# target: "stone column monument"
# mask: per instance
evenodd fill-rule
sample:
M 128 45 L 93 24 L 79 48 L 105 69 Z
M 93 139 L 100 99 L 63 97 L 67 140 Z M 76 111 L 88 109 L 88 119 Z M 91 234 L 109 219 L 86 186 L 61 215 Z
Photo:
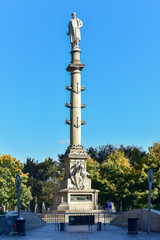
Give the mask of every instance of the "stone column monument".
M 89 174 L 86 170 L 86 161 L 89 156 L 86 151 L 81 144 L 81 126 L 85 124 L 85 120 L 81 120 L 81 109 L 85 107 L 85 103 L 81 103 L 81 92 L 85 90 L 85 86 L 81 86 L 81 72 L 86 64 L 81 64 L 80 57 L 81 51 L 79 45 L 81 38 L 80 28 L 81 28 L 83 24 L 81 20 L 76 17 L 76 13 L 72 13 L 72 18 L 68 25 L 68 31 L 67 35 L 71 36 L 70 37 L 71 49 L 71 61 L 69 65 L 66 70 L 70 73 L 71 77 L 71 81 L 70 85 L 67 85 L 66 88 L 70 93 L 70 102 L 66 102 L 66 107 L 70 109 L 70 120 L 66 119 L 66 124 L 70 125 L 70 145 L 66 151 L 64 159 L 65 163 L 65 176 L 61 183 L 60 187 L 60 191 L 54 194 L 54 203 L 51 209 L 56 210 L 70 212 L 81 211 L 92 211 L 98 209 L 98 194 L 99 190 L 91 189 L 91 180 L 87 177 Z

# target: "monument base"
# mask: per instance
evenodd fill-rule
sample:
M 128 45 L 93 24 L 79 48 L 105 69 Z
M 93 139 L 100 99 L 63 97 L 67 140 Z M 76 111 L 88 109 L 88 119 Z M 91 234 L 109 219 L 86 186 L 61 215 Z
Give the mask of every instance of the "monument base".
M 54 194 L 54 203 L 52 207 L 51 206 L 50 211 L 54 210 L 63 211 L 67 211 L 71 212 L 71 211 L 75 212 L 76 211 L 83 212 L 87 211 L 98 210 L 98 206 L 97 202 L 98 200 L 98 196 L 99 190 L 92 189 L 76 190 L 63 189 L 58 192 Z
M 87 211 L 90 212 L 98 209 L 98 196 L 99 190 L 92 189 L 91 186 L 91 180 L 92 179 L 88 178 L 89 173 L 85 171 L 87 167 L 87 158 L 89 157 L 85 149 L 80 145 L 74 146 L 76 145 L 72 146 L 69 146 L 66 151 L 64 158 L 65 166 L 65 176 L 60 185 L 60 189 L 58 192 L 54 193 L 54 198 L 53 205 L 50 209 L 49 211 L 55 210 L 60 211 L 67 211 L 72 212 L 70 211 L 77 212 L 75 211 L 83 212 Z

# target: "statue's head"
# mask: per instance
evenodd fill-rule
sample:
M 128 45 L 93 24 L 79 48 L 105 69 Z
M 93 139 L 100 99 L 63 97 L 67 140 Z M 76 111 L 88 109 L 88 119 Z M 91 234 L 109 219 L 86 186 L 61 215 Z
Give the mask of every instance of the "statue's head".
M 72 14 L 71 13 L 72 19 L 76 18 L 76 13 L 74 12 Z

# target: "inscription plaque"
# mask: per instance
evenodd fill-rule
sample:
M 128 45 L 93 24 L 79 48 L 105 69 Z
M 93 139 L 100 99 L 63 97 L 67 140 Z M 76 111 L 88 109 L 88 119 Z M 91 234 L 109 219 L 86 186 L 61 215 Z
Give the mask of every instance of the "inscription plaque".
M 92 195 L 71 195 L 70 197 L 70 201 L 92 201 Z
M 94 225 L 95 222 L 94 215 L 85 215 L 81 216 L 69 216 L 69 225 Z

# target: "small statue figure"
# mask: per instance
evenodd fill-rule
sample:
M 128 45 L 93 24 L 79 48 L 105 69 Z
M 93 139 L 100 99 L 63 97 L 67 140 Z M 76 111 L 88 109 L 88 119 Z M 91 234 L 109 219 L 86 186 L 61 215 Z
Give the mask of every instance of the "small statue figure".
M 81 169 L 79 164 L 78 163 L 72 166 L 73 170 L 71 175 L 71 179 L 74 186 L 74 189 L 82 189 L 82 178 L 80 173 Z
M 87 175 L 89 175 L 89 173 L 85 171 L 81 164 L 79 163 L 78 162 L 75 166 L 74 164 L 72 168 L 73 170 L 71 175 L 71 179 L 74 186 L 74 190 L 75 189 L 81 190 L 86 188 L 86 185 Z
M 79 189 L 77 190 L 82 189 L 82 178 L 80 173 L 80 169 L 78 168 L 77 168 L 75 176 L 74 175 L 75 181 L 76 189 Z
M 72 13 L 72 18 L 69 23 L 68 26 L 68 31 L 67 35 L 70 35 L 70 40 L 72 48 L 73 49 L 79 48 L 79 46 L 78 45 L 81 39 L 81 36 L 80 29 L 83 25 L 83 23 L 80 19 L 76 18 L 76 13 L 74 13 L 76 12 Z
M 83 190 L 86 186 L 86 183 L 87 177 L 89 174 L 87 171 L 86 172 L 82 166 L 81 165 L 81 170 L 80 173 L 82 178 L 82 182 Z

